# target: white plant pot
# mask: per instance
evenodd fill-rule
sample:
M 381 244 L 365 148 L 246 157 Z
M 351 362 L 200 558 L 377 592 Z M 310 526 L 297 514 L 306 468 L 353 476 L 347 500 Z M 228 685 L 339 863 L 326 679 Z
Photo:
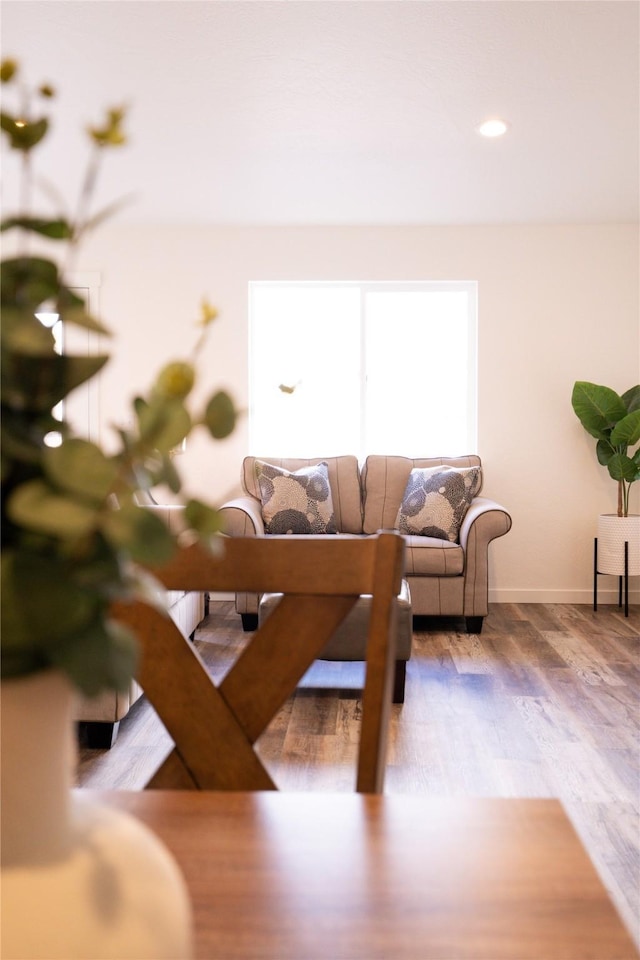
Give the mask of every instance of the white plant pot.
M 190 904 L 184 880 L 173 858 L 153 833 L 133 817 L 98 804 L 81 791 L 72 790 L 76 750 L 72 719 L 73 691 L 64 674 L 48 671 L 1 683 L 2 802 L 1 807 L 2 849 L 1 894 L 2 936 L 1 955 L 12 960 L 88 960 L 153 960 L 193 957 Z
M 624 562 L 624 543 L 628 542 L 628 571 L 630 576 L 640 575 L 640 515 L 636 514 L 625 517 L 620 517 L 614 514 L 605 514 L 598 517 L 597 569 L 599 573 L 623 576 L 625 571 Z

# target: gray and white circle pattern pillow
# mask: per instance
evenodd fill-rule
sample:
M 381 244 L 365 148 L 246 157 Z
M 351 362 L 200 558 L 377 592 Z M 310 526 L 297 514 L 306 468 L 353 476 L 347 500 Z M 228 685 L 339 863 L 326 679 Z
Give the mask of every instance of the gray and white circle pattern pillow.
M 267 534 L 335 534 L 337 530 L 328 473 L 328 464 L 324 462 L 292 471 L 255 459 L 254 466 L 262 504 L 262 514 Z
M 457 542 L 461 525 L 473 499 L 481 489 L 481 467 L 458 468 L 446 467 L 412 468 L 396 521 L 396 526 L 401 534 L 426 536 Z

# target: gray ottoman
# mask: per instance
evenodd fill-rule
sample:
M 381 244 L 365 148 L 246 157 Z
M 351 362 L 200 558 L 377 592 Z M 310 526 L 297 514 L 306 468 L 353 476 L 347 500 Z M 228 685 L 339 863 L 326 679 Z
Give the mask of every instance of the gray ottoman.
M 363 595 L 336 631 L 320 655 L 319 659 L 341 661 L 366 661 L 366 647 L 369 612 L 371 597 Z M 411 657 L 412 635 L 412 616 L 410 592 L 407 581 L 403 579 L 398 599 L 396 655 L 393 695 L 393 703 L 404 703 L 406 671 L 406 662 Z M 259 605 L 258 619 L 261 624 L 280 601 L 282 594 L 272 593 L 262 595 Z

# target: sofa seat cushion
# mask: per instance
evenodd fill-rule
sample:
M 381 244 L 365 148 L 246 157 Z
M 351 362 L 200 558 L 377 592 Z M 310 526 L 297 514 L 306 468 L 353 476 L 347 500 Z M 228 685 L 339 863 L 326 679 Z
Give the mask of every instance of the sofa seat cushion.
M 302 539 L 307 540 L 316 536 L 323 539 L 325 535 L 289 534 L 275 534 L 269 535 L 269 539 L 284 539 L 291 540 Z M 332 536 L 332 540 L 363 539 L 363 534 L 339 533 Z
M 336 661 L 355 661 L 366 660 L 366 653 L 371 603 L 371 595 L 362 595 L 319 654 L 317 659 Z M 412 614 L 410 590 L 407 581 L 403 578 L 397 602 L 396 637 L 395 660 L 407 660 L 411 657 L 412 641 Z M 270 615 L 282 598 L 282 594 L 274 593 L 262 594 L 259 609 L 259 621 L 260 625 Z
M 464 552 L 461 546 L 448 540 L 418 535 L 405 536 L 405 575 L 412 576 L 458 576 L 462 574 L 464 569 Z
M 261 500 L 259 485 L 255 472 L 256 459 L 263 461 L 291 472 L 323 462 L 327 464 L 329 479 L 334 510 L 337 532 L 355 534 L 362 533 L 362 520 L 360 478 L 359 466 L 357 457 L 352 455 L 344 455 L 335 457 L 320 457 L 308 459 L 298 458 L 282 458 L 263 456 L 258 457 L 252 456 L 245 457 L 242 470 L 242 483 L 244 491 L 258 500 Z

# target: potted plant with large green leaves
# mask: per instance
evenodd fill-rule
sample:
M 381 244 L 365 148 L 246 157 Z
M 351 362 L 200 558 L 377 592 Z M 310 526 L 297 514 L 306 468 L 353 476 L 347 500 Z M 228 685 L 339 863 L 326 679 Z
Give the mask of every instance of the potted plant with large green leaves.
M 55 412 L 72 391 L 98 374 L 108 356 L 71 356 L 57 351 L 53 331 L 35 317 L 44 307 L 62 323 L 109 335 L 105 326 L 89 312 L 66 278 L 82 240 L 106 215 L 90 211 L 94 183 L 105 150 L 124 144 L 124 110 L 110 109 L 103 124 L 88 128 L 90 155 L 77 213 L 35 213 L 30 205 L 35 186 L 34 153 L 50 132 L 50 120 L 41 110 L 55 92 L 48 84 L 34 90 L 23 84 L 17 62 L 6 60 L 0 67 L 1 80 L 16 94 L 16 110 L 2 109 L 1 126 L 11 159 L 21 166 L 21 185 L 14 210 L 3 210 L 2 227 L 15 248 L 1 263 L 2 481 L 2 855 L 3 947 L 16 957 L 188 956 L 190 948 L 184 922 L 174 937 L 170 923 L 185 920 L 188 908 L 181 879 L 138 829 L 149 850 L 130 858 L 132 830 L 128 818 L 85 805 L 81 827 L 72 798 L 72 750 L 71 698 L 75 689 L 92 696 L 105 689 L 127 688 L 136 667 L 136 640 L 111 615 L 112 601 L 154 594 L 155 602 L 163 602 L 147 570 L 166 561 L 180 545 L 158 514 L 139 505 L 141 491 L 164 484 L 179 496 L 183 486 L 171 453 L 195 427 L 220 440 L 233 431 L 237 413 L 229 393 L 219 389 L 195 413 L 190 406 L 197 356 L 216 311 L 204 301 L 192 356 L 170 362 L 152 379 L 147 394 L 133 397 L 131 426 L 116 430 L 117 450 L 110 452 L 71 431 L 68 423 Z M 208 544 L 220 530 L 216 508 L 192 499 L 184 503 L 185 527 Z M 31 921 L 34 901 L 46 896 L 50 921 Z M 104 905 L 112 911 L 108 932 L 97 933 Z M 158 908 L 150 913 L 147 900 L 156 895 Z M 94 873 L 80 883 L 77 870 Z M 143 865 L 142 876 L 133 867 L 133 860 Z
M 598 519 L 598 572 L 607 574 L 622 575 L 625 571 L 624 544 L 628 543 L 628 575 L 640 575 L 640 515 L 629 513 L 630 488 L 640 478 L 640 385 L 635 385 L 621 395 L 609 387 L 585 381 L 578 381 L 574 384 L 571 401 L 574 411 L 587 432 L 597 440 L 596 451 L 598 462 L 606 467 L 611 477 L 617 484 L 618 498 L 617 513 L 601 514 Z

